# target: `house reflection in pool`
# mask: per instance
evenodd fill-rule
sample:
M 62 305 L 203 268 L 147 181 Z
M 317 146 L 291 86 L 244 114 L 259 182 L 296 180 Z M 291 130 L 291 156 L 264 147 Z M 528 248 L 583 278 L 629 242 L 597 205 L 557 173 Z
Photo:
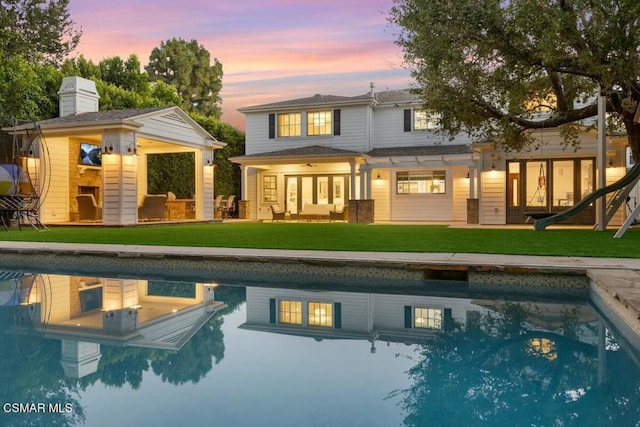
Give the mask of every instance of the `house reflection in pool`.
M 225 307 L 224 303 L 215 300 L 215 283 L 191 283 L 112 278 L 102 278 L 47 274 L 38 276 L 20 305 L 20 314 L 31 321 L 26 323 L 42 330 L 44 338 L 61 340 L 61 364 L 67 377 L 80 378 L 96 371 L 101 357 L 100 345 L 130 346 L 170 350 L 178 350 L 219 310 Z

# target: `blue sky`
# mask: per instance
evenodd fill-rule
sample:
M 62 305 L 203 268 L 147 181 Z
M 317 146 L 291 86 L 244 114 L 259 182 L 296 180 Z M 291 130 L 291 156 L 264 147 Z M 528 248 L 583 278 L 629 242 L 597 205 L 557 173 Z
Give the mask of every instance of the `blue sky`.
M 388 12 L 393 5 L 393 0 L 326 0 L 322 2 L 298 0 L 183 0 L 179 2 L 163 0 L 70 0 L 71 17 L 84 32 L 76 53 L 95 61 L 114 56 L 125 58 L 135 53 L 146 66 L 151 51 L 163 41 L 177 36 L 186 40 L 195 39 L 222 63 L 224 73 L 222 95 L 223 120 L 244 130 L 244 116 L 235 110 L 241 107 L 313 95 L 317 93 L 350 96 L 368 92 L 370 82 L 374 82 L 377 90 L 406 88 L 412 80 L 402 63 L 402 51 L 395 43 L 394 29 L 387 22 Z

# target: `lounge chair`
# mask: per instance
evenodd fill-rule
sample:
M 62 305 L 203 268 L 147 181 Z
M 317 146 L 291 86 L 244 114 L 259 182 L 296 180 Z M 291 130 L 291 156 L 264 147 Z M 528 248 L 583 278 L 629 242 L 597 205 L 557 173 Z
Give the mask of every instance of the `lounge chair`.
M 159 194 L 155 195 L 148 194 L 144 196 L 142 204 L 138 209 L 138 219 L 142 221 L 147 220 L 164 220 L 165 216 L 165 207 L 167 199 L 167 195 L 163 194 Z
M 223 205 L 222 204 L 223 199 L 224 195 L 218 195 L 214 200 L 214 209 L 215 217 L 217 218 L 221 218 L 222 216 Z
M 286 212 L 280 208 L 278 204 L 273 204 L 269 206 L 272 214 L 272 222 L 280 220 L 281 221 L 285 221 L 286 219 Z
M 78 194 L 76 197 L 78 205 L 78 221 L 98 221 L 102 219 L 102 208 L 97 204 L 93 194 Z
M 235 195 L 230 195 L 229 197 L 223 205 L 222 211 L 223 215 L 222 214 L 223 218 L 231 218 L 231 212 L 235 212 Z
M 348 222 L 348 205 L 344 205 L 343 207 L 335 209 L 335 210 L 329 212 L 329 220 L 332 221 L 337 221 L 335 220 L 341 221 Z

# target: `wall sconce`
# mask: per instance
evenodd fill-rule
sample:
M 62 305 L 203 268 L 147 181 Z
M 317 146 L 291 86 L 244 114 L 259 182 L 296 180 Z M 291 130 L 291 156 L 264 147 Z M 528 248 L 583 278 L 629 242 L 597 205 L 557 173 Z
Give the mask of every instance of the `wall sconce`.
M 137 157 L 137 148 L 135 144 L 133 142 L 131 145 L 130 143 L 128 147 L 127 148 L 127 153 L 131 155 L 136 155 Z
M 107 143 L 103 148 L 103 154 L 113 154 L 114 150 L 114 148 L 112 144 L 111 143 Z
M 465 176 L 466 179 L 470 179 L 470 171 L 468 170 L 466 174 L 466 178 Z
M 378 182 L 382 181 L 381 180 L 381 178 L 380 173 L 377 173 L 376 180 Z
M 613 168 L 614 164 L 612 159 L 610 159 L 608 163 L 608 168 Z
M 213 159 L 210 157 L 208 157 L 206 161 L 206 165 L 209 166 L 213 166 Z
M 494 171 L 496 170 L 496 167 L 495 162 L 500 159 L 500 157 L 494 154 L 492 154 L 491 157 L 492 162 L 491 166 L 491 170 Z

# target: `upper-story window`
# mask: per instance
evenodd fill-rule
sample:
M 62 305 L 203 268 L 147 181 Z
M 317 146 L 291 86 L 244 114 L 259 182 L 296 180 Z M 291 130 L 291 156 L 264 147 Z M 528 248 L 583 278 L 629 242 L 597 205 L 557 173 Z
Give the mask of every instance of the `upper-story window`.
M 319 111 L 315 112 L 307 112 L 307 136 L 327 135 L 331 135 L 333 130 L 332 121 L 332 111 Z
M 301 113 L 281 113 L 277 115 L 278 119 L 278 137 L 292 137 L 301 135 Z
M 438 115 L 428 112 L 424 110 L 414 110 L 414 130 L 429 130 L 438 129 L 440 126 L 440 120 Z
M 439 129 L 441 126 L 441 116 L 424 110 L 414 110 L 406 109 L 404 112 L 404 131 L 406 132 Z

